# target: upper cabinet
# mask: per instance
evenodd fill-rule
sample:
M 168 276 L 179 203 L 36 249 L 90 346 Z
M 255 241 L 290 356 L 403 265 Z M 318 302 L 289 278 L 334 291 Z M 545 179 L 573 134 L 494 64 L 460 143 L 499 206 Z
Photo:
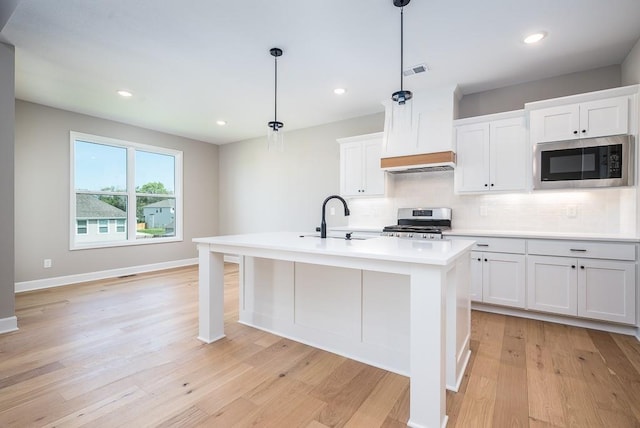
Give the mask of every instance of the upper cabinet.
M 531 111 L 530 121 L 532 141 L 536 143 L 623 134 L 628 133 L 629 100 L 626 96 L 560 106 L 540 109 Z
M 380 162 L 383 133 L 376 133 L 359 136 L 339 139 L 340 147 L 340 192 L 342 196 L 380 196 L 385 194 L 385 173 L 380 167 Z
M 389 99 L 382 102 L 385 107 L 384 137 L 382 151 L 382 157 L 395 157 L 438 152 L 451 151 L 453 144 L 452 127 L 455 109 L 459 95 L 456 86 L 439 88 L 426 91 L 415 91 L 412 99 L 404 105 L 399 105 Z
M 457 120 L 455 129 L 457 160 L 454 178 L 456 192 L 522 191 L 526 190 L 528 182 L 530 157 L 527 144 L 525 122 L 523 111 L 519 111 L 506 114 L 490 115 L 477 118 Z

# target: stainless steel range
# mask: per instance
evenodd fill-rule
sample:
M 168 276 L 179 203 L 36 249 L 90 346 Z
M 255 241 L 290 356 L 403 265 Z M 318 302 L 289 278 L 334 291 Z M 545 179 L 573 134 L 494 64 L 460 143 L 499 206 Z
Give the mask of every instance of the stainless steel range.
M 443 239 L 442 231 L 447 230 L 451 228 L 451 208 L 398 208 L 397 224 L 384 227 L 382 234 L 384 236 L 391 236 L 415 239 Z

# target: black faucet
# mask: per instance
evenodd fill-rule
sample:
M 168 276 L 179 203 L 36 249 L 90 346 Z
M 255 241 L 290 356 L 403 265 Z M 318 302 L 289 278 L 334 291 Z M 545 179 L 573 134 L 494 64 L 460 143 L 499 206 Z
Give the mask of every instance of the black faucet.
M 320 231 L 320 238 L 326 238 L 327 234 L 326 222 L 325 217 L 325 211 L 327 202 L 332 199 L 338 199 L 343 202 L 344 210 L 344 215 L 349 217 L 350 213 L 348 208 L 347 203 L 343 198 L 337 195 L 331 195 L 325 199 L 322 205 L 322 215 Z

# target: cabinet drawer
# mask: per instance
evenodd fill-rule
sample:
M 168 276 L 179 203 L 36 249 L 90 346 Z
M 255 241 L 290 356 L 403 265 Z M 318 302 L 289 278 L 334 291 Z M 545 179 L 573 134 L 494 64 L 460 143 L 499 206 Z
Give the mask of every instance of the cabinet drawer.
M 600 243 L 584 241 L 564 241 L 536 240 L 530 239 L 528 242 L 528 254 L 566 256 L 571 257 L 604 259 L 627 260 L 635 261 L 636 255 L 635 244 L 629 243 Z
M 525 239 L 503 238 L 484 237 L 466 236 L 456 236 L 455 239 L 462 239 L 475 240 L 476 242 L 472 248 L 473 251 L 493 252 L 502 253 L 525 254 Z

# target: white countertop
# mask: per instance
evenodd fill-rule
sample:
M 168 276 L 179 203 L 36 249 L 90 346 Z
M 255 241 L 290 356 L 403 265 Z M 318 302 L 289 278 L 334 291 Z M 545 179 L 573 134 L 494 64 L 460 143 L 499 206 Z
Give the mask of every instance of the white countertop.
M 636 243 L 640 242 L 640 237 L 622 234 L 575 233 L 548 232 L 530 231 L 502 231 L 474 229 L 453 229 L 442 233 L 446 236 L 466 236 L 489 237 L 515 238 L 528 239 L 545 239 L 576 240 L 603 241 L 611 242 L 629 242 Z
M 321 240 L 318 233 L 273 232 L 237 235 L 227 235 L 193 239 L 193 243 L 208 244 L 215 250 L 232 252 L 236 249 L 249 248 L 278 251 L 297 252 L 318 256 L 327 255 L 365 259 L 436 265 L 448 265 L 464 252 L 472 247 L 474 241 L 466 240 L 447 240 L 429 241 L 405 239 L 392 237 L 375 237 L 368 239 L 359 239 L 345 240 L 343 234 Z
M 446 236 L 462 236 L 485 237 L 519 238 L 522 239 L 549 239 L 572 240 L 606 241 L 611 242 L 623 242 L 640 243 L 640 236 L 636 236 L 627 234 L 601 234 L 589 232 L 554 232 L 532 231 L 504 230 L 468 229 L 453 229 L 442 232 Z M 339 226 L 341 227 L 330 228 L 330 232 L 343 235 L 347 232 L 353 232 L 355 237 L 360 233 L 365 234 L 372 234 L 381 233 L 383 227 L 378 228 L 372 227 L 359 227 Z

